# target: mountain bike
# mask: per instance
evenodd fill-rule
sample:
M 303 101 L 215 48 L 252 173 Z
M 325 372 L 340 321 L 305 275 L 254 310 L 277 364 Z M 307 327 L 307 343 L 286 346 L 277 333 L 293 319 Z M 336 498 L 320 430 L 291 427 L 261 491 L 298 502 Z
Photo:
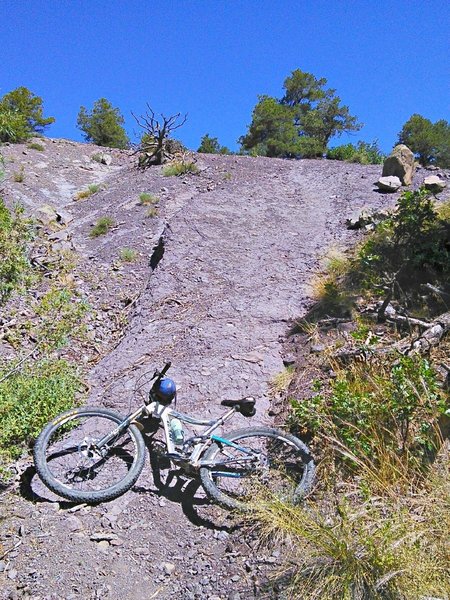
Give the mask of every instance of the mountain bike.
M 95 407 L 81 407 L 64 412 L 52 420 L 40 433 L 34 447 L 34 460 L 37 473 L 47 487 L 59 496 L 75 502 L 94 503 L 112 500 L 129 490 L 136 482 L 143 469 L 145 460 L 145 444 L 141 429 L 146 418 L 154 419 L 163 433 L 164 455 L 175 466 L 191 474 L 199 474 L 203 488 L 211 499 L 228 508 L 247 509 L 258 490 L 275 494 L 296 504 L 310 491 L 313 484 L 315 468 L 311 452 L 303 442 L 292 435 L 273 428 L 257 427 L 241 429 L 220 436 L 212 433 L 238 413 L 248 418 L 255 414 L 255 398 L 247 397 L 237 400 L 224 400 L 220 403 L 230 409 L 216 419 L 208 420 L 190 416 L 176 410 L 176 384 L 165 375 L 171 364 L 167 362 L 161 371 L 156 370 L 151 379 L 153 383 L 143 405 L 124 418 L 111 410 Z M 201 427 L 203 432 L 186 437 L 184 429 L 187 425 Z

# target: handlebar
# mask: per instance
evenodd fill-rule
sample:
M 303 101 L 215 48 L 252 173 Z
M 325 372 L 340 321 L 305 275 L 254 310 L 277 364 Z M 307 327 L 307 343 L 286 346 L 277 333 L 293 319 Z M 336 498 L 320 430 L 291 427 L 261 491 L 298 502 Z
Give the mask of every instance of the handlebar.
M 153 379 L 155 379 L 155 382 L 154 382 L 152 387 L 156 386 L 166 373 L 171 366 L 171 361 L 167 361 L 165 365 L 161 371 L 155 370 L 154 374 L 152 378 Z

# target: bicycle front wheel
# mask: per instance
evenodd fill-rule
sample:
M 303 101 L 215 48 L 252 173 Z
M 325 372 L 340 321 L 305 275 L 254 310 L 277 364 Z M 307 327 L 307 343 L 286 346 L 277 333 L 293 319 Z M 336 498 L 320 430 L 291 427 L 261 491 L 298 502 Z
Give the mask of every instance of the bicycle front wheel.
M 251 508 L 251 503 L 258 494 L 275 496 L 296 504 L 311 490 L 314 480 L 315 466 L 309 449 L 300 439 L 272 428 L 250 428 L 236 431 L 224 436 L 232 445 L 216 441 L 205 453 L 200 471 L 201 480 L 207 494 L 218 503 L 228 508 L 246 510 Z
M 82 407 L 65 412 L 58 416 L 45 427 L 37 439 L 34 448 L 34 460 L 37 473 L 47 487 L 57 494 L 71 501 L 91 503 L 110 500 L 119 496 L 132 487 L 138 478 L 143 468 L 145 460 L 145 444 L 137 426 L 131 425 L 122 433 L 117 435 L 106 448 L 98 449 L 96 443 L 116 428 L 124 420 L 121 416 L 107 409 Z

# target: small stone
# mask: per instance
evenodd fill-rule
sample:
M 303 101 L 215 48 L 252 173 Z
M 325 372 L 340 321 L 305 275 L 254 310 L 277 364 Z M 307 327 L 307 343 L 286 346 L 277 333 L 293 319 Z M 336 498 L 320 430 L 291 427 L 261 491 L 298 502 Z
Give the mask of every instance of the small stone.
M 91 541 L 95 541 L 99 542 L 101 541 L 105 541 L 109 542 L 113 540 L 117 540 L 118 538 L 117 534 L 106 532 L 98 532 L 91 535 L 90 538 Z
M 17 575 L 17 571 L 16 569 L 12 569 L 8 571 L 8 578 L 12 580 L 16 579 Z
M 241 579 L 239 575 L 234 575 L 231 577 L 231 581 L 235 583 L 239 581 L 241 580 L 239 579 Z
M 6 567 L 6 565 L 5 561 L 0 561 L 0 573 L 4 572 L 4 571 Z
M 310 350 L 311 353 L 320 353 L 325 351 L 325 345 L 321 344 L 314 344 L 316 345 L 311 345 Z
M 435 194 L 442 192 L 445 188 L 447 184 L 436 175 L 432 175 L 424 178 L 424 184 L 425 188 Z
M 395 192 L 400 188 L 402 184 L 399 178 L 395 176 L 386 176 L 381 178 L 375 183 L 381 191 L 391 192 Z
M 163 570 L 165 574 L 170 576 L 175 570 L 175 566 L 173 563 L 165 562 L 167 563 L 163 563 Z
M 67 519 L 66 524 L 67 522 L 67 527 L 70 532 L 75 532 L 80 530 L 83 529 L 83 525 L 81 520 L 77 517 L 73 515 L 70 515 Z
M 104 550 L 109 548 L 109 542 L 105 540 L 100 540 L 102 541 L 98 542 L 98 548 Z

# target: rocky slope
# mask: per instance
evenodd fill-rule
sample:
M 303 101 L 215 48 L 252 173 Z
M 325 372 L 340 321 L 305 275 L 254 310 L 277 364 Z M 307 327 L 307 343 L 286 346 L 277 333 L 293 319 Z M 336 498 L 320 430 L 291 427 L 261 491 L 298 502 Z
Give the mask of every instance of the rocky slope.
M 271 424 L 269 380 L 283 368 L 284 340 L 290 323 L 303 314 L 310 303 L 310 284 L 323 256 L 332 246 L 345 247 L 358 237 L 344 227 L 346 219 L 365 206 L 377 209 L 393 205 L 398 194 L 380 195 L 372 184 L 380 176 L 380 167 L 317 160 L 297 161 L 227 156 L 197 155 L 199 174 L 165 178 L 159 166 L 140 172 L 131 153 L 113 150 L 111 165 L 101 165 L 91 158 L 100 148 L 62 140 L 45 139 L 43 152 L 16 145 L 2 148 L 8 176 L 3 193 L 6 203 L 22 202 L 30 213 L 37 214 L 45 203 L 61 214 L 52 242 L 66 247 L 77 256 L 74 277 L 95 310 L 90 325 L 91 345 L 80 349 L 80 360 L 93 367 L 87 372 L 91 389 L 89 401 L 125 412 L 141 402 L 135 388 L 139 377 L 161 365 L 167 357 L 173 361 L 171 375 L 179 385 L 179 409 L 206 417 L 221 413 L 220 400 L 250 394 L 258 398 L 255 422 Z M 241 535 L 240 519 L 208 504 L 196 481 L 174 474 L 166 479 L 147 466 L 135 487 L 124 496 L 108 504 L 90 507 L 61 502 L 37 482 L 29 458 L 19 463 L 17 481 L 3 495 L 0 572 L 1 598 L 59 599 L 94 598 L 122 599 L 165 598 L 232 600 L 266 597 L 261 587 L 277 561 L 278 553 L 259 549 L 251 534 Z M 88 236 L 94 222 L 101 216 L 112 216 L 116 225 L 104 236 L 93 239 Z M 143 191 L 159 196 L 158 214 L 150 218 L 138 198 Z M 75 201 L 76 193 L 90 184 L 101 184 L 102 189 L 84 200 Z M 121 249 L 136 250 L 137 260 L 128 264 L 118 260 Z M 13 181 L 23 165 L 23 181 Z M 419 171 L 416 184 L 424 178 Z

